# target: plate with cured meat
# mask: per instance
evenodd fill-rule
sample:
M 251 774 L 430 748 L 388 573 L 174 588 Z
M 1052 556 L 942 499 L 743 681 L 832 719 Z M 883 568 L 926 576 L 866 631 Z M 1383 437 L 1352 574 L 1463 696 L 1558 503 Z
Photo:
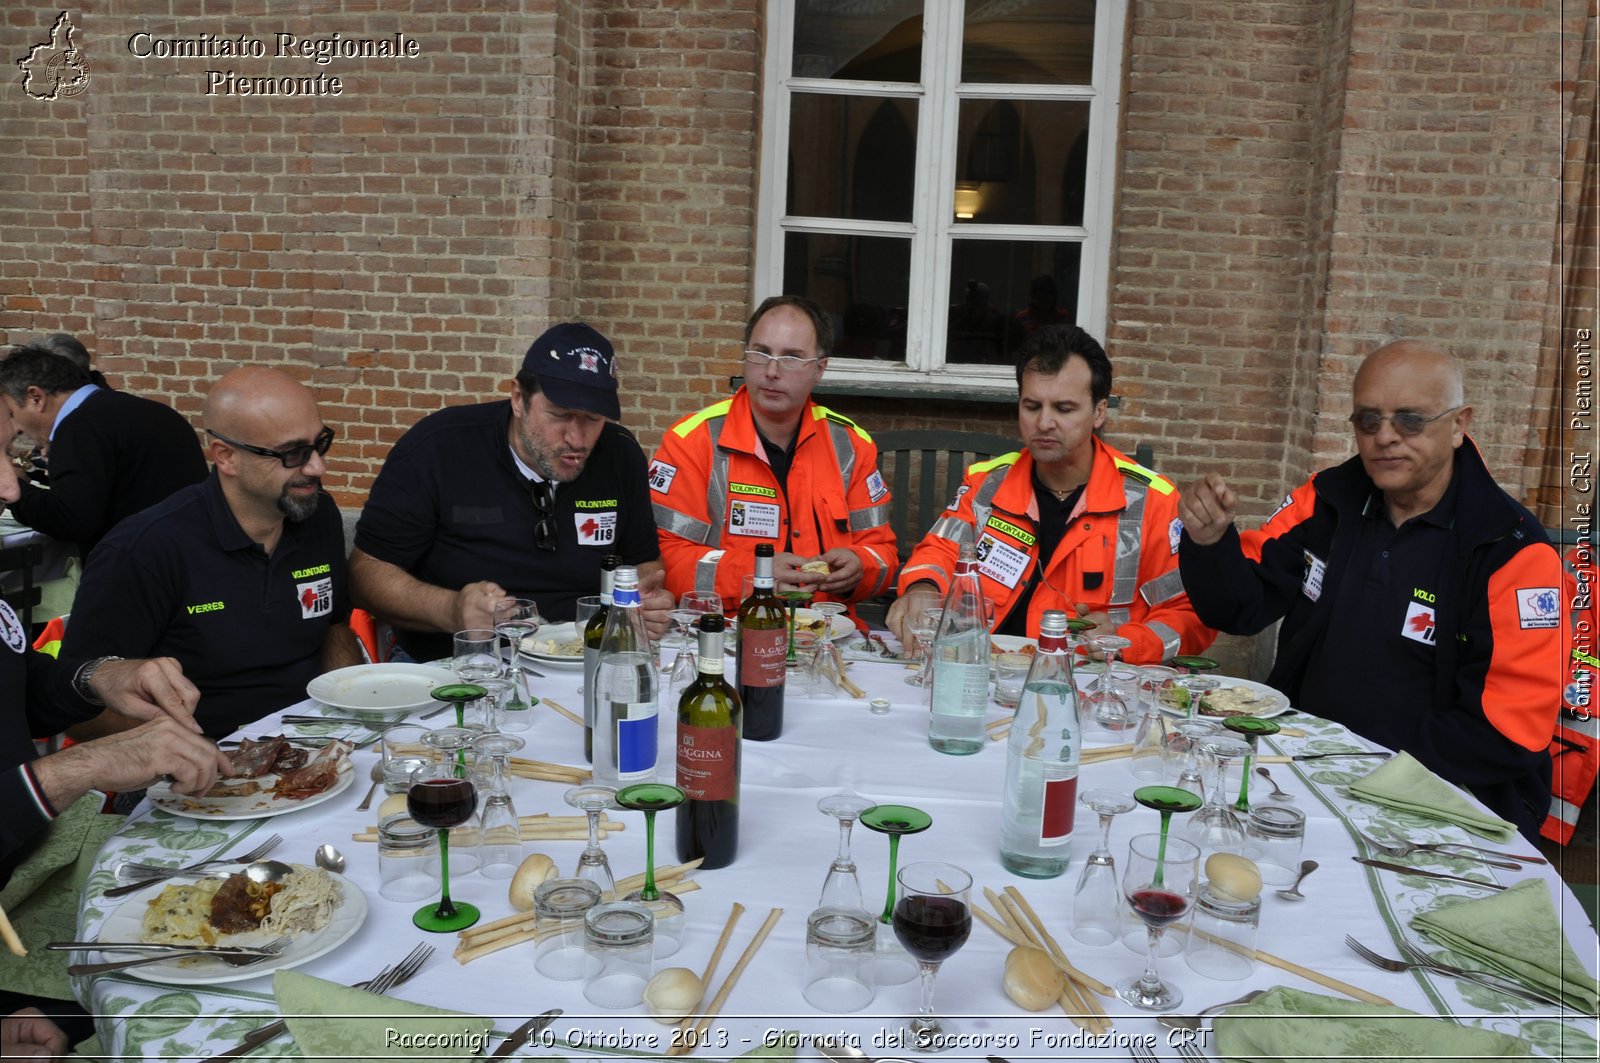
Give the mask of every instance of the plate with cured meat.
M 347 789 L 353 783 L 353 771 L 348 755 L 352 748 L 349 742 L 334 739 L 315 752 L 295 745 L 281 735 L 258 739 L 244 739 L 239 748 L 228 753 L 234 769 L 228 778 L 218 780 L 204 795 L 177 794 L 165 780 L 150 787 L 146 794 L 157 808 L 177 816 L 195 819 L 235 820 L 269 818 L 321 804 Z

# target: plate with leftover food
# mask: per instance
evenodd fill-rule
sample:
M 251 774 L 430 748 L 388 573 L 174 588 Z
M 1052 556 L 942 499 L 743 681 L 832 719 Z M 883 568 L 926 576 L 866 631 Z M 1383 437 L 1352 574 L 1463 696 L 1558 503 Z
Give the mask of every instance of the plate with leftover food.
M 156 807 L 171 814 L 192 819 L 238 820 L 269 818 L 321 804 L 347 789 L 354 780 L 348 755 L 352 747 L 347 741 L 333 740 L 315 751 L 291 744 L 283 735 L 243 740 L 238 748 L 227 752 L 234 769 L 229 778 L 219 779 L 204 795 L 177 794 L 166 780 L 151 786 L 146 794 Z
M 432 689 L 459 681 L 453 673 L 446 669 L 429 665 L 396 662 L 358 665 L 337 669 L 314 678 L 307 686 L 307 694 L 321 704 L 332 708 L 361 713 L 406 714 L 425 710 L 438 705 L 430 696 Z
M 1286 695 L 1268 685 L 1248 680 L 1228 677 L 1216 677 L 1222 684 L 1218 689 L 1202 696 L 1198 716 L 1216 718 L 1232 716 L 1274 717 L 1291 711 L 1291 705 Z M 1169 686 L 1162 694 L 1162 709 L 1179 717 L 1187 714 L 1187 692 L 1178 687 Z
M 100 929 L 97 940 L 248 947 L 261 945 L 285 935 L 291 940 L 282 954 L 238 968 L 204 955 L 186 954 L 161 962 L 128 969 L 125 974 L 157 983 L 201 985 L 248 980 L 304 964 L 333 950 L 352 936 L 367 919 L 368 900 L 356 884 L 318 868 L 297 864 L 281 883 L 255 883 L 237 870 L 222 869 L 210 876 L 188 876 L 156 884 L 134 895 L 112 912 Z M 145 954 L 105 949 L 106 959 L 123 959 Z
M 581 668 L 583 663 L 584 638 L 574 622 L 565 622 L 542 627 L 537 633 L 525 637 L 521 644 L 522 655 L 529 660 L 556 667 Z

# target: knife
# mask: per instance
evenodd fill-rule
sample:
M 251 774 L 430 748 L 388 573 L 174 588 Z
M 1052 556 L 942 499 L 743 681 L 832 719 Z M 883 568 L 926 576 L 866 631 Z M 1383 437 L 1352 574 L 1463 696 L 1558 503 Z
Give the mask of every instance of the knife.
M 563 1009 L 555 1008 L 530 1019 L 514 1030 L 496 1049 L 488 1058 L 492 1060 L 508 1057 L 518 1048 L 531 1042 L 534 1037 L 563 1013 Z
M 137 950 L 187 953 L 257 955 L 274 955 L 264 952 L 260 947 L 191 945 L 171 943 L 92 941 L 49 942 L 45 947 L 49 951 L 114 951 Z
M 292 714 L 281 717 L 281 722 L 288 724 L 342 724 L 358 726 L 368 730 L 380 730 L 398 725 L 394 722 L 365 720 L 352 717 L 343 717 L 312 715 L 299 715 Z
M 1302 761 L 1331 758 L 1348 757 L 1358 757 L 1387 758 L 1394 754 L 1386 751 L 1365 751 L 1363 752 L 1340 752 L 1301 754 L 1292 755 L 1290 759 L 1294 761 Z
M 1505 890 L 1507 887 L 1496 883 L 1421 869 L 1387 861 L 1360 857 L 1352 857 L 1356 862 L 1380 869 L 1405 874 L 1461 882 L 1484 889 L 1499 891 Z

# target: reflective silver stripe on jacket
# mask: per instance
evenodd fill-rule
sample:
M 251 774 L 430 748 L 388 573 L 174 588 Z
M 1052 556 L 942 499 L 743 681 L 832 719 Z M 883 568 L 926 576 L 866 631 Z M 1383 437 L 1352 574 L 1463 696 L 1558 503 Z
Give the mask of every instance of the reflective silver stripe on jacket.
M 912 583 L 917 579 L 930 578 L 926 573 L 936 576 L 940 586 L 948 588 L 951 578 L 950 573 L 937 564 L 923 563 L 904 568 L 901 573 L 902 577 L 910 577 Z M 908 588 L 911 582 L 907 582 Z
M 1142 533 L 1143 511 L 1147 493 L 1147 486 L 1124 478 L 1125 491 L 1128 498 L 1127 505 L 1117 518 L 1117 549 L 1110 603 L 1117 605 L 1131 604 L 1138 589 L 1138 574 Z
M 972 541 L 972 526 L 958 516 L 947 513 L 936 520 L 931 529 L 932 534 L 958 544 Z
M 725 550 L 714 550 L 708 552 L 697 561 L 695 571 L 695 590 L 698 595 L 709 595 L 715 593 L 716 587 L 717 566 L 725 554 Z
M 881 504 L 860 509 L 850 510 L 848 524 L 850 531 L 858 532 L 889 524 L 890 512 L 888 504 Z
M 1178 653 L 1181 641 L 1179 634 L 1169 626 L 1160 622 L 1148 621 L 1145 625 L 1161 640 L 1163 649 L 1161 660 L 1169 660 Z
M 856 456 L 850 438 L 850 428 L 834 420 L 825 418 L 839 467 L 843 487 L 847 498 L 852 477 Z M 851 530 L 858 530 L 855 525 L 852 514 Z
M 855 548 L 863 551 L 870 555 L 877 562 L 879 569 L 877 580 L 871 590 L 865 597 L 872 597 L 882 592 L 887 585 L 890 572 L 890 567 L 876 550 L 869 546 L 863 545 Z
M 1114 629 L 1131 622 L 1131 612 L 1126 608 L 1119 608 L 1113 607 L 1106 610 L 1106 614 L 1108 618 L 1110 626 Z
M 690 541 L 704 545 L 710 542 L 715 530 L 714 526 L 673 509 L 662 502 L 652 500 L 652 509 L 658 529 L 668 532 Z
M 1153 607 L 1172 599 L 1184 593 L 1184 587 L 1179 569 L 1175 568 L 1165 574 L 1144 584 L 1139 593 L 1147 604 Z
M 974 493 L 973 508 L 974 519 L 972 525 L 968 530 L 969 534 L 976 529 L 984 527 L 992 511 L 992 501 L 1014 465 L 1000 465 L 985 474 L 985 478 Z
M 720 434 L 725 422 L 725 417 L 714 417 L 705 422 L 711 450 L 711 467 L 707 490 L 707 520 L 719 539 L 724 523 L 727 491 L 729 480 L 729 459 L 727 453 L 721 450 L 718 445 Z

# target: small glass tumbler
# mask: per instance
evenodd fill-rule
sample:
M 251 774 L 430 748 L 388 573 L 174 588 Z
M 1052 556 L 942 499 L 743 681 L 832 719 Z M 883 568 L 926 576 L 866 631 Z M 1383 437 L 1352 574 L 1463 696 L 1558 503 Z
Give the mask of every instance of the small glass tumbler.
M 1301 810 L 1286 805 L 1257 805 L 1251 809 L 1246 827 L 1245 855 L 1256 860 L 1264 885 L 1286 886 L 1298 876 L 1304 839 L 1305 817 Z
M 875 928 L 873 916 L 863 909 L 841 906 L 826 906 L 813 911 L 808 919 L 806 952 L 807 962 L 803 996 L 808 1003 L 822 1012 L 842 1014 L 860 1011 L 873 1001 L 876 991 L 874 943 Z
M 585 947 L 590 959 L 591 972 L 586 977 L 583 991 L 585 999 L 596 1006 L 611 1009 L 633 1008 L 642 1003 L 644 990 L 651 976 L 653 929 L 652 916 L 643 906 L 629 902 L 608 902 L 595 905 L 584 915 Z
M 1195 972 L 1212 979 L 1233 981 L 1249 977 L 1255 968 L 1255 952 L 1260 913 L 1260 899 L 1240 900 L 1218 890 L 1207 882 L 1198 891 L 1193 908 L 1193 920 L 1186 949 L 1186 963 Z
M 603 603 L 600 595 L 588 595 L 577 599 L 575 609 L 575 625 L 578 636 L 582 636 L 589 620 L 599 609 Z
M 386 817 L 378 826 L 378 859 L 380 882 L 379 892 L 384 898 L 397 901 L 411 901 L 424 900 L 438 895 L 440 888 L 440 864 L 438 848 L 438 830 L 418 823 L 404 812 Z
M 588 911 L 601 902 L 601 891 L 593 881 L 573 878 L 555 878 L 541 884 L 535 889 L 534 900 L 537 935 L 535 967 L 540 974 L 555 980 L 570 981 L 585 979 L 594 972 L 594 963 L 585 943 L 585 917 Z
M 1030 656 L 1018 653 L 1001 653 L 995 659 L 995 677 L 994 700 L 999 707 L 1015 710 L 1019 705 L 1023 689 L 1032 660 Z
M 425 744 L 423 737 L 429 731 L 427 727 L 409 724 L 400 724 L 388 728 L 383 735 L 380 749 L 384 790 L 389 794 L 406 793 L 410 787 L 411 774 L 419 768 L 429 765 L 435 760 L 432 748 Z
M 794 660 L 787 664 L 785 678 L 786 698 L 809 697 L 815 688 L 814 662 L 820 647 L 816 633 L 801 631 L 794 634 Z

